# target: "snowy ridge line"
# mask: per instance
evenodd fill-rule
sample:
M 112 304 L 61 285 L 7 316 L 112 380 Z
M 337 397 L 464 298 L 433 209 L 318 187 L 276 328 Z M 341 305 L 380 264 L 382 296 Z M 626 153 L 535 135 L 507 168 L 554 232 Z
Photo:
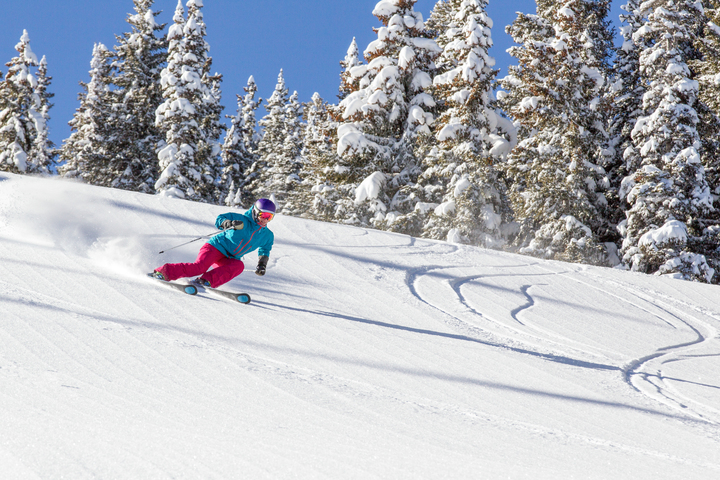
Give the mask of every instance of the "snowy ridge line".
M 679 395 L 676 389 L 670 387 L 663 376 L 660 366 L 671 361 L 684 361 L 677 358 L 673 359 L 680 351 L 698 346 L 713 339 L 717 335 L 717 331 L 707 323 L 699 319 L 692 317 L 681 309 L 664 303 L 651 295 L 628 286 L 622 286 L 626 291 L 666 312 L 669 316 L 676 319 L 696 334 L 699 338 L 689 342 L 661 347 L 655 352 L 634 360 L 622 367 L 623 377 L 626 383 L 639 392 L 655 400 L 703 420 L 716 424 L 720 424 L 720 411 L 710 406 L 684 395 Z M 593 288 L 651 314 L 648 310 L 641 306 L 610 292 L 576 278 L 569 278 L 588 287 Z M 657 368 L 656 373 L 646 372 L 651 368 Z M 701 327 L 709 332 L 705 335 L 700 332 Z M 685 320 L 679 316 L 683 314 L 691 319 Z M 695 410 L 686 404 L 695 404 Z M 696 327 L 693 322 L 699 323 L 700 327 Z M 662 318 L 657 315 L 653 314 L 657 318 Z
M 94 196 L 103 201 L 108 205 L 114 206 L 131 215 L 150 227 L 158 228 L 147 220 L 148 214 L 154 222 L 160 219 L 167 221 L 179 221 L 184 226 L 194 226 L 204 230 L 209 226 L 207 222 L 194 220 L 191 210 L 194 205 L 190 202 L 170 202 L 164 201 L 158 205 L 152 195 L 138 195 L 133 192 L 120 189 L 110 188 L 106 198 Z M 91 185 L 80 184 L 90 189 L 103 188 Z M 187 236 L 197 236 L 188 233 Z M 184 234 L 174 233 L 181 236 Z
M 418 294 L 414 286 L 417 277 L 421 276 L 434 269 L 444 268 L 445 267 L 421 267 L 412 271 L 408 271 L 408 286 L 411 292 L 417 299 L 440 312 L 452 321 L 445 323 L 452 328 L 467 332 L 466 334 L 439 334 L 441 335 L 480 343 L 484 345 L 507 350 L 517 353 L 530 355 L 547 361 L 596 370 L 620 370 L 619 366 L 587 361 L 570 357 L 564 354 L 559 354 L 551 351 L 545 352 L 529 349 L 538 345 L 529 345 L 524 342 L 518 342 L 522 347 L 514 346 L 509 343 L 505 343 L 495 338 L 496 334 L 484 330 L 476 326 L 469 324 L 458 317 L 427 301 Z M 474 313 L 484 318 L 489 318 L 473 309 Z M 483 340 L 479 337 L 485 337 L 489 340 Z M 420 332 L 424 332 L 419 329 L 412 329 Z
M 395 250 L 403 250 L 403 255 L 410 256 L 424 256 L 430 253 L 436 255 L 452 255 L 456 253 L 460 250 L 459 246 L 450 244 L 436 243 L 431 243 L 427 240 L 423 238 L 425 245 L 415 245 L 416 242 L 409 242 L 408 244 L 386 245 L 331 245 L 316 243 L 304 243 L 295 245 L 302 248 L 311 248 L 338 255 L 348 256 L 346 250 L 357 250 L 366 251 L 377 250 L 383 252 Z M 437 247 L 447 247 L 446 251 L 437 251 Z M 276 242 L 277 245 L 287 244 L 281 239 Z M 399 269 L 405 268 L 400 265 L 392 264 Z M 508 269 L 516 265 L 508 265 Z M 427 251 L 421 249 L 433 250 Z

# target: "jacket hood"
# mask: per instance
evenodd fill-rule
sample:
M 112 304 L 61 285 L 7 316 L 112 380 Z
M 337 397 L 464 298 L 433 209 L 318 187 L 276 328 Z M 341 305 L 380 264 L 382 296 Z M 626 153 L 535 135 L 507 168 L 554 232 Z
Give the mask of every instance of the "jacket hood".
M 259 226 L 253 217 L 252 212 L 253 207 L 251 206 L 250 208 L 245 211 L 243 215 L 244 215 L 249 218 L 249 219 L 253 225 L 258 226 Z

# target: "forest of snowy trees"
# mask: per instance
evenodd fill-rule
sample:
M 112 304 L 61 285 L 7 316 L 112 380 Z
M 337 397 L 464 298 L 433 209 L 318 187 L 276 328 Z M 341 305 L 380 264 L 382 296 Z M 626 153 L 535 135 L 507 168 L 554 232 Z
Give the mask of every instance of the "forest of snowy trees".
M 119 36 L 112 50 L 99 42 L 94 47 L 88 84 L 83 82 L 70 136 L 58 148 L 48 140 L 47 123 L 51 96 L 45 58 L 38 60 L 24 31 L 0 84 L 0 170 L 24 174 L 60 175 L 95 185 L 177 197 L 195 201 L 247 208 L 258 197 L 274 198 L 281 213 L 517 252 L 542 258 L 615 267 L 709 283 L 720 282 L 720 0 L 626 0 L 617 49 L 608 17 L 610 0 L 536 0 L 536 13 L 520 13 L 510 26 L 494 26 L 486 11 L 488 0 L 439 0 L 426 20 L 414 7 L 416 0 L 380 0 L 374 8 L 377 37 L 361 51 L 354 38 L 339 63 L 338 97 L 329 101 L 316 94 L 305 105 L 287 87 L 281 70 L 274 90 L 267 100 L 259 98 L 253 76 L 237 99 L 237 112 L 222 123 L 221 75 L 212 74 L 201 0 L 179 2 L 170 25 L 157 24 L 152 0 L 133 0 L 135 12 L 128 16 L 129 32 Z M 516 44 L 509 51 L 515 62 L 502 79 L 489 52 L 494 28 L 504 28 Z

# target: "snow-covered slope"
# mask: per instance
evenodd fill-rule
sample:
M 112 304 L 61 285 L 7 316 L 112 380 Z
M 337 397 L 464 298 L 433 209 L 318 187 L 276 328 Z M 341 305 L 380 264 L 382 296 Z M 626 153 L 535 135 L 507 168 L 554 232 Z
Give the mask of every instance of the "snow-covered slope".
M 0 473 L 12 479 L 358 478 L 707 479 L 720 477 L 720 310 L 717 287 L 604 269 L 555 262 L 357 228 L 279 216 L 270 224 L 277 238 L 266 277 L 254 276 L 255 253 L 248 258 L 249 270 L 226 286 L 251 293 L 254 303 L 246 306 L 207 296 L 191 297 L 154 283 L 143 274 L 164 262 L 193 260 L 201 241 L 158 255 L 159 251 L 212 231 L 215 217 L 226 208 L 45 179 L 0 175 Z

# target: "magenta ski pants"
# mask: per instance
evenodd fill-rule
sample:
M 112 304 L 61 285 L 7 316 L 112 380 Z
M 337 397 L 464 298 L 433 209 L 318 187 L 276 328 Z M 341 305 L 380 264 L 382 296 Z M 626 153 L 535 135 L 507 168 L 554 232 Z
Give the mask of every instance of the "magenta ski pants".
M 205 243 L 200 249 L 197 258 L 194 263 L 184 263 L 166 264 L 156 270 L 161 273 L 170 281 L 184 277 L 192 277 L 200 275 L 204 279 L 210 282 L 211 287 L 214 288 L 226 283 L 242 273 L 244 269 L 244 265 L 242 261 L 237 259 L 227 257 L 212 245 Z

